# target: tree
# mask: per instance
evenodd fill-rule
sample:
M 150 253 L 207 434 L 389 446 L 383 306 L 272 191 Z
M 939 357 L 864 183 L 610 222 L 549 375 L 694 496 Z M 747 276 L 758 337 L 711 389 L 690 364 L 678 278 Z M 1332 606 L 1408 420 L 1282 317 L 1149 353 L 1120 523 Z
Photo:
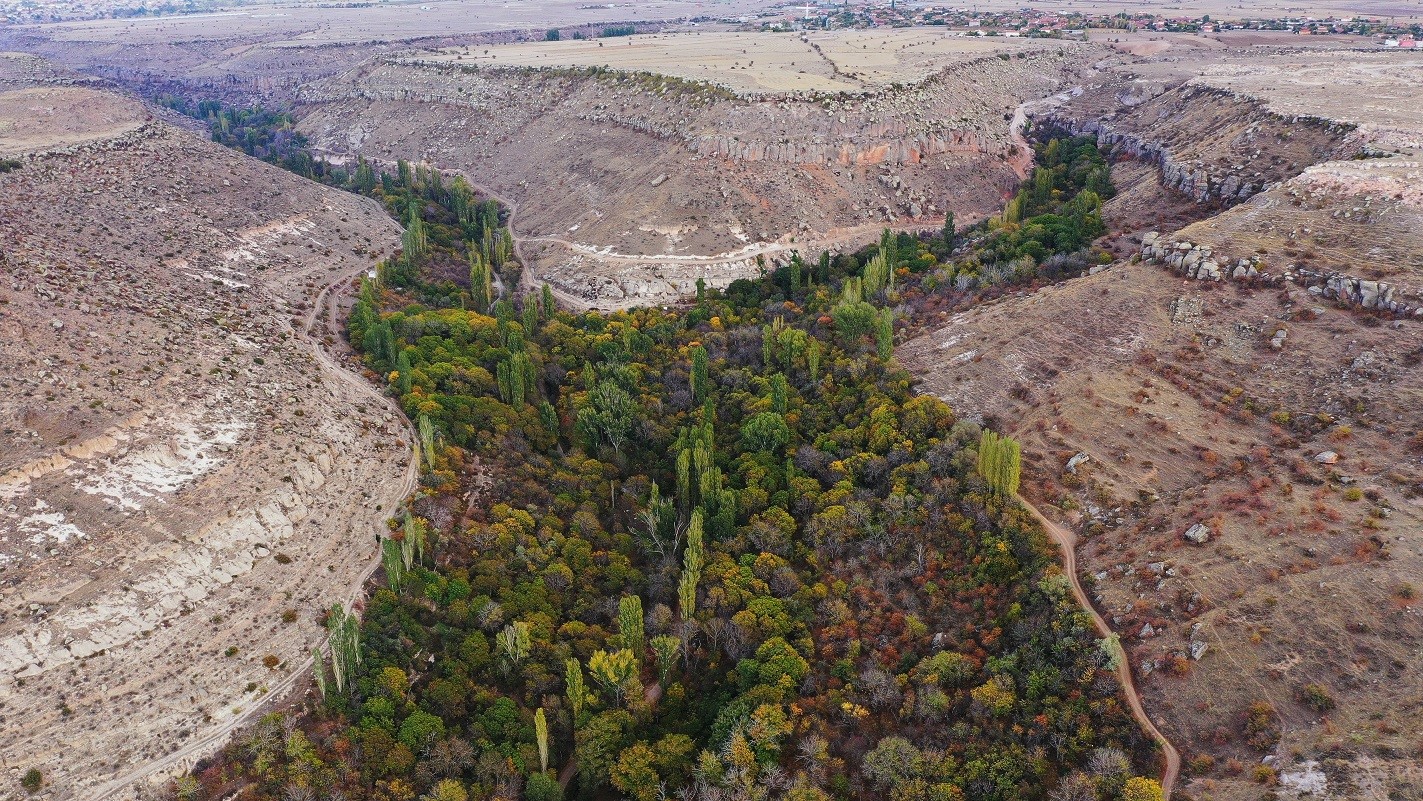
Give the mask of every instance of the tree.
M 392 538 L 387 537 L 382 540 L 382 565 L 385 571 L 388 584 L 392 592 L 399 594 L 404 572 L 404 567 L 401 544 Z
M 908 740 L 899 736 L 884 737 L 864 758 L 861 770 L 871 782 L 883 789 L 891 789 L 923 775 L 925 771 L 925 758 L 921 751 Z
M 584 681 L 581 663 L 576 659 L 569 658 L 565 663 L 565 672 L 566 694 L 574 717 L 575 725 L 585 706 L 588 696 Z
M 433 424 L 428 415 L 421 413 L 417 419 L 417 426 L 420 437 L 421 447 L 421 452 L 425 459 L 427 470 L 433 470 L 435 453 L 434 448 L 435 433 Z
M 656 661 L 659 673 L 659 683 L 666 685 L 671 671 L 675 665 L 677 656 L 682 644 L 681 639 L 675 636 L 661 635 L 652 638 L 650 642 Z
M 946 215 L 942 231 L 942 235 L 946 247 L 951 250 L 953 249 L 955 242 L 956 235 L 954 213 L 950 210 Z
M 529 777 L 528 783 L 524 783 L 524 801 L 564 801 L 564 787 L 558 783 L 558 776 L 544 773 L 537 773 Z
M 613 381 L 599 381 L 588 394 L 587 401 L 578 412 L 578 422 L 594 444 L 601 441 L 606 443 L 618 452 L 632 430 L 636 405 L 629 393 Z
M 763 412 L 753 416 L 742 424 L 741 435 L 743 446 L 749 450 L 759 452 L 771 452 L 784 448 L 790 438 L 790 432 L 782 415 L 772 412 Z
M 398 737 L 401 743 L 417 754 L 421 753 L 434 742 L 445 737 L 445 728 L 443 722 L 439 717 L 416 708 L 401 724 Z
M 882 361 L 888 361 L 893 355 L 893 312 L 889 309 L 881 309 L 875 323 L 875 334 L 877 354 Z
M 594 791 L 606 784 L 619 755 L 626 743 L 628 732 L 635 726 L 631 715 L 622 709 L 606 711 L 595 716 L 575 733 L 575 758 L 585 786 Z
M 600 650 L 594 651 L 589 660 L 588 667 L 590 675 L 613 697 L 614 705 L 620 705 L 624 695 L 637 675 L 637 658 L 631 649 L 621 649 L 611 652 Z
M 441 779 L 429 792 L 421 797 L 421 801 L 468 801 L 468 793 L 463 785 L 455 779 Z
M 489 309 L 494 297 L 493 291 L 494 287 L 492 269 L 488 261 L 477 251 L 471 248 L 469 255 L 471 296 L 475 310 L 485 314 Z
M 622 751 L 616 764 L 611 771 L 611 781 L 614 786 L 635 801 L 656 801 L 661 780 L 655 768 L 656 756 L 651 748 L 644 742 L 639 742 Z
M 632 651 L 639 661 L 643 658 L 645 643 L 645 634 L 643 609 L 640 597 L 635 595 L 626 595 L 619 599 L 619 613 L 618 618 L 620 635 L 623 646 Z
M 707 352 L 704 347 L 699 345 L 692 349 L 691 390 L 694 402 L 699 404 L 705 402 L 709 387 L 709 360 Z
M 527 658 L 531 651 L 531 635 L 529 625 L 522 621 L 516 621 L 504 627 L 498 637 L 499 645 L 509 663 L 517 664 Z
M 535 773 L 529 777 L 526 783 L 524 797 L 525 801 L 563 801 L 562 788 L 556 777 L 546 773 Z
M 540 305 L 542 317 L 546 320 L 552 318 L 557 309 L 553 291 L 550 284 L 544 283 L 541 290 L 542 296 L 542 301 Z
M 356 668 L 361 663 L 361 652 L 359 638 L 359 622 L 356 616 L 348 612 L 339 604 L 333 604 L 326 622 L 332 658 L 332 666 L 337 692 L 344 692 L 350 683 Z
M 1128 779 L 1123 789 L 1121 797 L 1122 801 L 1164 801 L 1164 789 L 1157 780 L 1139 776 Z
M 992 490 L 1002 495 L 1009 496 L 1016 494 L 1019 487 L 1021 464 L 1020 446 L 1015 439 L 1000 436 L 995 432 L 985 429 L 982 433 L 979 444 L 977 468 L 980 475 Z
M 535 713 L 535 732 L 541 767 L 541 771 L 547 771 L 549 760 L 549 736 L 545 710 L 541 706 Z

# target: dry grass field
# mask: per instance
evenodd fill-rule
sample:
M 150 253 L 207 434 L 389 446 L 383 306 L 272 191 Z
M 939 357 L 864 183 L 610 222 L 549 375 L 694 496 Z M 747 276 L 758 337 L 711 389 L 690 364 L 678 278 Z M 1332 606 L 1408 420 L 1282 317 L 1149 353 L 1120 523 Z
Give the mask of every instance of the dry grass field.
M 745 15 L 770 5 L 764 0 L 723 0 L 711 4 L 684 0 L 634 0 L 611 7 L 574 0 L 544 0 L 534 3 L 511 0 L 434 0 L 430 2 L 391 3 L 361 8 L 293 5 L 247 6 L 229 12 L 139 19 L 83 21 L 42 26 L 47 36 L 63 41 L 125 44 L 165 44 L 257 38 L 273 46 L 306 46 L 441 38 L 503 30 L 524 30 L 541 38 L 546 28 L 614 22 L 650 22 L 706 15 Z
M 457 48 L 443 51 L 435 61 L 474 65 L 546 67 L 605 67 L 626 71 L 645 71 L 712 83 L 747 94 L 772 94 L 801 91 L 855 93 L 915 83 L 964 61 L 998 53 L 1014 54 L 1064 46 L 1062 42 L 952 36 L 936 28 L 796 33 L 681 32 L 592 40 L 525 43 Z

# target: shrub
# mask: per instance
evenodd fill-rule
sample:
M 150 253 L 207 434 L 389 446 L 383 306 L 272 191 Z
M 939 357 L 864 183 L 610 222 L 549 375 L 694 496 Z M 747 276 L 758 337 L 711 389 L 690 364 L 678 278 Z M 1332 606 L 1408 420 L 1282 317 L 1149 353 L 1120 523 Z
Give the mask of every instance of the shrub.
M 275 669 L 280 664 L 280 660 L 277 656 L 269 654 L 263 658 L 263 665 L 270 669 Z
M 21 780 L 21 784 L 25 789 L 31 793 L 39 792 L 43 785 L 43 775 L 37 768 L 30 768 L 23 776 Z
M 290 624 L 296 622 L 298 615 L 296 610 L 292 609 L 287 609 L 282 612 L 281 619 L 284 624 Z
M 1323 713 L 1333 709 L 1337 704 L 1324 685 L 1317 683 L 1311 683 L 1299 689 L 1296 693 L 1296 701 L 1312 709 L 1318 713 Z

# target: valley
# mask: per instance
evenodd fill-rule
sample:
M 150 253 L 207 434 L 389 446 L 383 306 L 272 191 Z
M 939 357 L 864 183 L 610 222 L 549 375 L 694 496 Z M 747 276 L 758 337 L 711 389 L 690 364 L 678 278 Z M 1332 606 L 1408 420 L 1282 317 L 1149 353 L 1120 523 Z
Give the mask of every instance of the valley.
M 1093 30 L 1085 39 L 956 36 L 930 26 L 752 31 L 756 2 L 704 11 L 676 2 L 530 9 L 488 4 L 231 11 L 218 26 L 192 16 L 1 27 L 0 66 L 0 566 L 0 768 L 40 770 L 39 798 L 486 799 L 718 798 L 1095 799 L 1417 798 L 1423 556 L 1423 166 L 1423 58 L 1361 38 L 1228 30 L 1208 35 Z M 360 613 L 359 667 L 334 654 L 333 603 Z

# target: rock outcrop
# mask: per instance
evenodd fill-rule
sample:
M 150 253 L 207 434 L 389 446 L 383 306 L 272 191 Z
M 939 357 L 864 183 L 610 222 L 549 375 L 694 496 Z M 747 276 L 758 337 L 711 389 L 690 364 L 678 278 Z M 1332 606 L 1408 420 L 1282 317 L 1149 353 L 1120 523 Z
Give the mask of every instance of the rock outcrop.
M 1281 281 L 1304 286 L 1311 295 L 1366 309 L 1423 318 L 1423 294 L 1416 288 L 1334 272 L 1313 270 L 1292 264 L 1277 272 L 1268 272 L 1259 254 L 1231 259 L 1215 252 L 1213 247 L 1184 240 L 1168 240 L 1155 231 L 1144 235 L 1140 254 L 1142 261 L 1165 266 L 1192 279 L 1220 281 L 1228 279 L 1273 282 Z

